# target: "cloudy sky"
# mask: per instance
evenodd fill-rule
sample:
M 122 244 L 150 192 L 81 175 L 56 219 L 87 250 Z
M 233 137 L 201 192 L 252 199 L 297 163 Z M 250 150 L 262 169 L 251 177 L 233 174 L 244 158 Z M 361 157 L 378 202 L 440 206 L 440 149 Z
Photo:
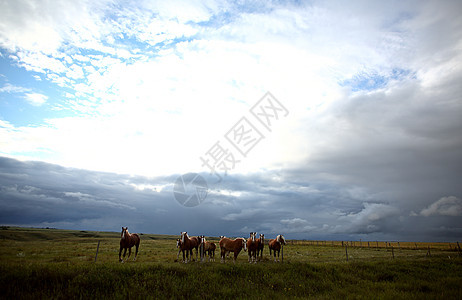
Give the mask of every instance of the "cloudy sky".
M 116 231 L 123 225 L 135 232 L 176 234 L 184 230 L 192 234 L 246 236 L 253 230 L 270 236 L 281 233 L 290 238 L 319 239 L 407 240 L 455 241 L 462 235 L 462 25 L 460 1 L 228 1 L 66 1 L 0 0 L 0 224 Z M 196 172 L 207 183 L 207 195 L 197 182 L 177 181 L 180 175 Z M 182 205 L 175 190 L 198 201 L 201 205 Z

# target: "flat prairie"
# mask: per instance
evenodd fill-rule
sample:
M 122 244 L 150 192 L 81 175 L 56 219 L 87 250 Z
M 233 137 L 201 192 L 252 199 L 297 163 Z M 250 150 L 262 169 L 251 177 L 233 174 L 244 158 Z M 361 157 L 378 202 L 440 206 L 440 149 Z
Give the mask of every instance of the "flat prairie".
M 215 261 L 204 260 L 185 263 L 177 259 L 176 236 L 148 234 L 140 234 L 141 242 L 137 260 L 133 262 L 133 256 L 122 264 L 118 262 L 120 232 L 103 232 L 9 227 L 3 226 L 0 230 L 0 284 L 2 292 L 0 298 L 71 298 L 178 298 L 182 299 L 245 298 L 340 298 L 462 299 L 462 258 L 457 243 L 429 243 L 370 241 L 306 241 L 288 240 L 283 249 L 283 262 L 274 262 L 266 244 L 263 259 L 257 263 L 248 263 L 248 254 L 242 250 L 235 264 L 230 258 L 224 263 L 220 263 L 220 251 L 217 237 L 207 237 L 207 240 L 217 242 Z M 98 242 L 99 246 L 97 259 L 95 259 Z

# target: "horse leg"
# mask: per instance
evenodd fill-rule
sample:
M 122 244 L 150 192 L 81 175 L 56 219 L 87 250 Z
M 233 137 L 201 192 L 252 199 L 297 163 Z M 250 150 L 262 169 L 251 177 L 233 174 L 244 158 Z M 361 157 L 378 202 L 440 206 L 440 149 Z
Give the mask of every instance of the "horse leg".
M 123 247 L 121 246 L 120 245 L 119 256 L 119 262 L 123 262 L 122 258 L 121 260 L 121 255 Z
M 122 262 L 125 258 L 126 252 L 127 252 L 127 248 L 124 248 L 123 258 Z
M 221 255 L 220 253 L 221 258 L 221 262 L 224 263 L 225 261 L 225 252 L 222 248 L 221 251 Z
M 134 260 L 135 262 L 136 260 L 138 251 L 139 245 L 138 243 L 136 246 L 136 248 Z
M 131 247 L 129 247 L 129 253 L 127 259 L 128 260 L 130 258 L 131 254 Z
M 280 249 L 279 251 L 278 249 L 277 256 L 277 261 L 279 262 Z

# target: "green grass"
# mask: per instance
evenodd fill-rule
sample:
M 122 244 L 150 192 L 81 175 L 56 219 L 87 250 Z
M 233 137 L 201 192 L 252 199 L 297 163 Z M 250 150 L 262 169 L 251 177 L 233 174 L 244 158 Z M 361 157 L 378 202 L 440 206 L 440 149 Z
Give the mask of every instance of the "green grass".
M 324 245 L 306 242 L 294 242 L 284 247 L 284 263 L 274 263 L 270 258 L 266 247 L 264 261 L 257 264 L 248 264 L 246 251 L 241 253 L 236 264 L 229 261 L 224 264 L 220 263 L 218 248 L 215 262 L 195 263 L 184 264 L 177 261 L 176 236 L 143 234 L 137 262 L 129 261 L 122 264 L 118 262 L 119 233 L 14 228 L 0 229 L 0 281 L 3 298 L 159 298 L 306 298 L 343 298 L 458 299 L 462 299 L 462 260 L 455 251 L 437 244 L 430 248 L 431 257 L 427 255 L 429 244 L 414 248 L 393 248 L 394 260 L 390 248 L 347 247 L 350 260 L 346 261 L 345 248 L 328 243 Z M 98 240 L 100 244 L 97 262 L 94 262 Z

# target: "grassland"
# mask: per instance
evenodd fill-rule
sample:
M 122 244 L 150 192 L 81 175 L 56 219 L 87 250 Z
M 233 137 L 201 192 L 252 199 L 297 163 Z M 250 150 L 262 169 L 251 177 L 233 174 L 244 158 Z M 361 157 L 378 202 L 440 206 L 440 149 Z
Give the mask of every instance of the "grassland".
M 194 262 L 186 264 L 178 262 L 174 236 L 143 234 L 137 262 L 129 261 L 122 264 L 118 262 L 119 233 L 74 231 L 51 229 L 4 228 L 0 228 L 0 272 L 1 298 L 152 298 L 277 298 L 341 298 L 462 299 L 462 260 L 455 244 L 441 243 L 408 243 L 360 242 L 348 242 L 348 262 L 345 249 L 341 242 L 309 241 L 291 241 L 284 248 L 284 263 L 274 263 L 270 258 L 266 247 L 264 261 L 253 265 L 247 262 L 247 253 L 240 253 L 236 265 L 230 261 L 224 264 L 220 263 L 218 248 L 215 262 Z M 100 245 L 96 263 L 95 257 L 98 240 Z

